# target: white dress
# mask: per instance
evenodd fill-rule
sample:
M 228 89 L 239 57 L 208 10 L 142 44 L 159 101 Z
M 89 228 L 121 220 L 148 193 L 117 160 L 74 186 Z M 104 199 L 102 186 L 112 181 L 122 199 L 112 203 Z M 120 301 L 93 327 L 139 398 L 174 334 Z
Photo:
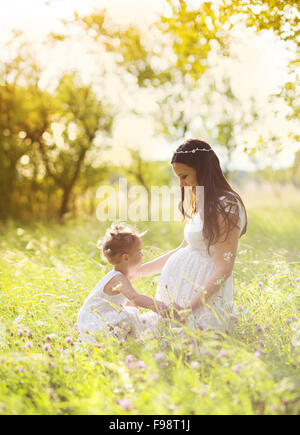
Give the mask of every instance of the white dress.
M 106 284 L 115 276 L 122 273 L 118 271 L 112 270 L 101 279 L 85 301 L 79 312 L 77 322 L 79 333 L 83 342 L 91 342 L 95 341 L 95 334 L 102 330 L 111 331 L 122 330 L 119 332 L 126 332 L 133 331 L 137 337 L 145 327 L 145 323 L 140 318 L 138 314 L 138 309 L 133 307 L 126 307 L 125 305 L 128 300 L 122 293 L 111 295 L 106 294 L 103 290 Z
M 173 302 L 181 306 L 186 306 L 197 293 L 214 271 L 216 265 L 212 257 L 213 253 L 213 245 L 210 249 L 210 255 L 208 255 L 206 244 L 202 234 L 203 223 L 199 212 L 194 217 L 187 222 L 184 232 L 185 239 L 188 245 L 176 252 L 169 258 L 164 267 L 161 274 L 155 298 L 167 304 Z M 206 305 L 201 307 L 193 313 L 188 324 L 191 328 L 212 329 L 227 331 L 230 326 L 232 317 L 235 313 L 234 305 L 233 286 L 233 273 L 213 296 L 208 300 Z M 238 206 L 231 206 L 231 212 L 239 216 L 240 234 L 245 224 L 245 212 L 240 202 L 236 197 Z M 225 211 L 229 211 L 230 208 L 225 197 L 220 197 L 226 206 Z

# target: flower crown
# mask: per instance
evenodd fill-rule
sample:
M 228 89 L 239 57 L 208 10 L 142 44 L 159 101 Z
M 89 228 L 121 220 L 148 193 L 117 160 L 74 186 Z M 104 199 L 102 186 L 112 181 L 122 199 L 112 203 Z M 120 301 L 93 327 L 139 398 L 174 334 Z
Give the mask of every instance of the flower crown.
M 213 151 L 212 149 L 207 149 L 203 148 L 203 149 L 196 148 L 196 149 L 184 151 L 177 151 L 173 154 L 178 154 L 193 153 L 193 154 L 197 152 L 198 151 L 206 152 Z

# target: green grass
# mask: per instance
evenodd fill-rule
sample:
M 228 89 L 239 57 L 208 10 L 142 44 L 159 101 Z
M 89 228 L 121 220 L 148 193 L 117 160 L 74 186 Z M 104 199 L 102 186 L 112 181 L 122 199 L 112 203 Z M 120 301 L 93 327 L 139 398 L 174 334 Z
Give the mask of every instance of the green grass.
M 241 240 L 235 268 L 235 302 L 239 308 L 240 322 L 231 336 L 221 337 L 209 332 L 188 333 L 180 337 L 177 331 L 165 331 L 162 337 L 145 336 L 138 340 L 130 339 L 123 343 L 114 338 L 103 338 L 99 347 L 88 347 L 81 353 L 65 339 L 70 336 L 75 343 L 78 339 L 75 324 L 79 308 L 95 284 L 110 269 L 110 265 L 101 260 L 95 245 L 98 238 L 103 235 L 107 225 L 93 220 L 71 221 L 64 225 L 48 225 L 35 223 L 25 227 L 11 222 L 0 229 L 0 414 L 299 414 L 300 410 L 300 300 L 300 262 L 300 202 L 280 202 L 274 199 L 265 209 L 262 204 L 248 210 L 248 233 Z M 182 241 L 183 229 L 181 223 L 144 223 L 137 226 L 141 230 L 150 229 L 144 237 L 145 262 L 176 246 Z M 158 277 L 137 281 L 135 285 L 138 291 L 154 296 Z M 144 361 L 146 368 L 131 370 L 126 363 L 127 355 L 133 355 L 134 361 Z M 159 351 L 165 358 L 158 362 L 155 356 Z M 46 342 L 50 343 L 51 351 L 43 350 Z M 126 398 L 128 402 L 117 402 Z

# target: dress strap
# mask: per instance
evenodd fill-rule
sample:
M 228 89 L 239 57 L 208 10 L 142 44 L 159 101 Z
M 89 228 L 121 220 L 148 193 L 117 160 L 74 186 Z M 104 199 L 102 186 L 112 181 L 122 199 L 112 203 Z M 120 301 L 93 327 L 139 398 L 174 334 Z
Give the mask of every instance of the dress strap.
M 119 274 L 122 275 L 122 273 L 118 271 L 112 270 L 106 274 L 101 281 L 102 287 L 103 289 L 107 283 L 113 278 L 117 275 Z

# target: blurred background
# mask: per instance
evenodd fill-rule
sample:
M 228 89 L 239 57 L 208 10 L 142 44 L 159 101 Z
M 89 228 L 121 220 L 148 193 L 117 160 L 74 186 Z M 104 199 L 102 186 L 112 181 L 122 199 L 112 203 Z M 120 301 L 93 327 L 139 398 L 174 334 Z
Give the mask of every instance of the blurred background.
M 266 202 L 269 197 L 292 198 L 300 193 L 300 134 L 299 73 L 300 12 L 298 0 L 238 0 L 215 1 L 187 0 L 95 0 L 11 0 L 0 4 L 0 221 L 60 220 L 67 216 L 95 215 L 98 203 L 96 192 L 100 185 L 118 186 L 119 177 L 126 177 L 130 185 L 141 185 L 149 192 L 152 186 L 172 185 L 176 182 L 169 161 L 176 147 L 188 137 L 202 138 L 215 148 L 227 178 L 245 199 L 246 205 L 256 201 Z

